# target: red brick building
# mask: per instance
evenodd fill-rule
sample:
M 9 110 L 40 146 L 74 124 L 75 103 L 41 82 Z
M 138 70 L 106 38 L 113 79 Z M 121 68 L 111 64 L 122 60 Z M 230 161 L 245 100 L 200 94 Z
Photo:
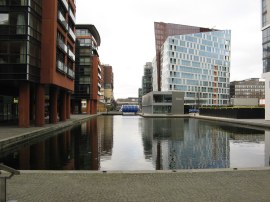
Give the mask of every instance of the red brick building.
M 5 114 L 8 109 L 13 116 L 7 120 L 18 118 L 18 125 L 21 127 L 29 127 L 32 122 L 37 126 L 41 126 L 45 124 L 45 115 L 49 115 L 49 119 L 50 123 L 56 123 L 59 121 L 64 121 L 70 117 L 70 94 L 74 90 L 75 46 L 75 15 L 76 9 L 74 0 L 33 0 L 29 1 L 5 1 L 0 6 L 0 45 L 1 49 L 0 56 L 0 60 L 2 64 L 0 68 L 0 95 L 10 102 L 1 104 L 0 107 Z
M 76 56 L 78 59 L 76 60 L 75 89 L 74 93 L 72 97 L 72 111 L 75 113 L 81 113 L 85 112 L 88 114 L 97 114 L 97 106 L 101 93 L 101 67 L 99 59 L 98 48 L 100 45 L 100 37 L 98 32 L 94 25 L 86 24 L 76 25 L 76 33 L 77 37 L 76 50 Z M 85 103 L 85 109 L 83 109 L 83 103 Z

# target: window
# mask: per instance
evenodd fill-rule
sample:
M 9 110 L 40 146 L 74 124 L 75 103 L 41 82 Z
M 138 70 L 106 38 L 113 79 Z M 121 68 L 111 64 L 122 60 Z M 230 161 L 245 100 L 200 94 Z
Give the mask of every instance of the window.
M 0 0 L 0 5 L 7 5 L 6 2 L 6 0 Z
M 92 44 L 92 43 L 91 39 L 78 39 L 80 44 L 80 46 L 91 46 Z
M 91 60 L 90 57 L 80 57 L 80 65 L 90 65 L 91 64 Z
M 8 25 L 9 23 L 9 14 L 4 13 L 0 13 L 0 25 Z

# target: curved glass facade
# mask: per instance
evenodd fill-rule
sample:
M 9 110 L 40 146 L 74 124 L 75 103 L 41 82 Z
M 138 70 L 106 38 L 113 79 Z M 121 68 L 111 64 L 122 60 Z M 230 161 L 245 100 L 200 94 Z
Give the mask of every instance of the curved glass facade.
M 229 105 L 230 64 L 231 36 L 231 31 L 227 30 L 217 31 L 197 33 L 193 34 L 172 36 L 168 37 L 161 49 L 161 91 L 176 90 L 185 91 L 185 104 L 196 105 Z

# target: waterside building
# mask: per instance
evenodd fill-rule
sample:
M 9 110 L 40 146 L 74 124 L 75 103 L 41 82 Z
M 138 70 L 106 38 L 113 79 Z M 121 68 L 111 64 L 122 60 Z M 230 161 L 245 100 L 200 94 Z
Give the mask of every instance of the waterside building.
M 76 9 L 74 0 L 48 0 L 44 1 L 38 0 L 24 0 L 22 1 L 1 1 L 0 8 L 0 92 L 2 104 L 0 102 L 1 120 L 5 120 L 18 119 L 18 125 L 21 127 L 29 127 L 31 122 L 40 127 L 45 124 L 45 116 L 49 114 L 49 119 L 50 123 L 55 123 L 59 121 L 64 121 L 70 117 L 70 97 L 71 93 L 74 89 L 75 47 L 75 15 Z
M 98 48 L 100 45 L 100 36 L 95 26 L 90 24 L 80 24 L 76 26 L 76 34 L 77 38 L 76 45 L 76 64 L 75 89 L 74 93 L 72 97 L 72 113 L 82 113 L 84 107 L 87 114 L 97 114 L 97 106 L 101 92 L 101 67 L 99 59 Z
M 180 91 L 185 93 L 185 104 L 193 106 L 202 105 L 229 105 L 230 66 L 231 34 L 230 30 L 210 30 L 192 27 L 189 31 L 189 34 L 172 35 L 167 37 L 163 44 L 159 49 L 159 59 L 158 59 L 155 67 L 160 74 L 160 78 L 153 78 L 154 81 L 160 81 L 158 87 L 159 85 L 161 91 Z M 153 77 L 158 76 L 158 75 L 153 74 Z

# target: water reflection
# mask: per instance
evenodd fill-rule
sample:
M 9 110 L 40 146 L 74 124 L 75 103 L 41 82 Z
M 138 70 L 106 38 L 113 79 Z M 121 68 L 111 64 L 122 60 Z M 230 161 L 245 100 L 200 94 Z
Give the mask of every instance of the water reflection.
M 181 169 L 220 168 L 239 167 L 260 167 L 269 166 L 270 160 L 270 131 L 266 131 L 239 127 L 236 125 L 212 122 L 196 119 L 186 119 L 174 118 L 170 119 L 156 118 L 142 118 L 138 116 L 101 116 L 59 134 L 43 140 L 36 141 L 27 145 L 22 145 L 15 150 L 8 153 L 1 151 L 0 158 L 0 162 L 17 169 L 26 170 L 119 170 L 158 170 Z
M 98 170 L 99 166 L 99 151 L 98 144 L 97 123 L 97 119 L 92 119 L 94 120 L 89 121 L 57 135 L 47 139 L 34 144 L 25 145 L 18 147 L 16 151 L 0 156 L 0 162 L 1 162 L 16 169 L 25 170 Z

